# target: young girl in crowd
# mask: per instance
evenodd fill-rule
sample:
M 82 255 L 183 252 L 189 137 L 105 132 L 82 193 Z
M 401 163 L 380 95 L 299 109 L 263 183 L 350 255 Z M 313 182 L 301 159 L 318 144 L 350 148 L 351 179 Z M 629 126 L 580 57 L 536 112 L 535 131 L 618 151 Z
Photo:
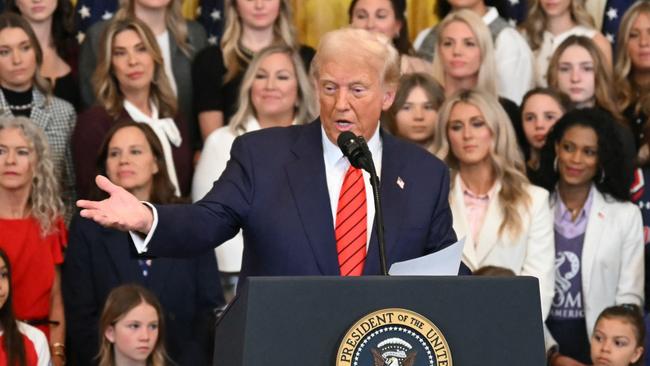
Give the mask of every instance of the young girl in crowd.
M 617 102 L 633 131 L 639 153 L 639 160 L 643 163 L 650 159 L 650 150 L 646 149 L 642 151 L 644 136 L 644 129 L 650 115 L 650 57 L 647 56 L 650 52 L 650 1 L 636 1 L 626 12 L 622 19 L 617 37 L 617 47 L 614 77 L 614 89 L 616 90 Z
M 398 90 L 395 95 L 395 100 L 387 112 L 383 114 L 383 120 L 388 130 L 393 134 L 420 145 L 431 152 L 438 118 L 438 111 L 444 100 L 444 92 L 441 86 L 427 74 L 421 73 L 405 74 L 400 78 Z
M 533 183 L 537 182 L 536 173 L 539 167 L 540 152 L 546 141 L 548 134 L 558 119 L 572 107 L 570 99 L 566 95 L 551 88 L 536 88 L 525 93 L 522 103 L 522 123 L 517 132 L 523 136 L 520 142 L 526 159 L 526 169 L 528 177 Z
M 643 359 L 645 336 L 646 330 L 641 310 L 637 305 L 631 304 L 625 304 L 609 307 L 602 311 L 597 319 L 591 340 L 591 359 L 594 366 L 639 366 L 643 364 Z
M 288 0 L 267 0 L 263 1 L 225 0 L 224 4 L 226 23 L 220 45 L 207 48 L 197 55 L 192 71 L 194 87 L 195 108 L 198 115 L 202 135 L 204 139 L 215 129 L 229 123 L 233 115 L 237 112 L 239 91 L 244 74 L 255 53 L 268 46 L 275 44 L 284 44 L 297 50 L 307 69 L 314 55 L 314 50 L 307 46 L 299 45 L 293 23 L 291 8 Z
M 550 354 L 551 365 L 562 365 L 572 362 L 590 363 L 589 342 L 598 314 L 608 306 L 627 303 L 642 304 L 644 266 L 643 249 L 643 230 L 640 211 L 637 206 L 629 202 L 629 184 L 624 181 L 622 145 L 615 131 L 616 122 L 599 110 L 588 108 L 569 111 L 556 123 L 542 151 L 540 166 L 540 176 L 544 187 L 552 193 L 551 204 L 554 212 L 555 244 L 555 295 L 546 325 L 548 329 L 547 345 L 558 344 Z
M 100 320 L 100 335 L 101 339 L 98 366 L 163 366 L 168 364 L 164 343 L 165 326 L 163 318 L 161 305 L 153 294 L 143 287 L 133 284 L 127 284 L 116 288 L 109 293 Z
M 230 124 L 214 131 L 206 139 L 201 157 L 197 165 L 193 180 L 192 195 L 193 201 L 198 201 L 208 192 L 224 170 L 230 157 L 230 150 L 235 138 L 246 133 L 264 128 L 286 126 L 309 123 L 317 115 L 314 94 L 311 83 L 298 53 L 291 47 L 284 45 L 278 45 L 264 48 L 255 55 L 244 75 L 239 96 L 240 107 L 233 117 Z M 215 249 L 226 290 L 233 291 L 240 272 L 243 248 L 243 238 L 239 235 Z
M 18 13 L 29 22 L 37 37 L 43 53 L 43 60 L 40 70 L 42 76 L 51 82 L 54 95 L 69 102 L 78 110 L 80 103 L 77 71 L 78 43 L 74 37 L 73 11 L 72 2 L 68 1 L 49 0 L 41 1 L 36 4 L 30 0 L 7 0 L 6 5 L 7 9 Z
M 5 117 L 22 116 L 29 117 L 32 122 L 44 130 L 50 148 L 52 161 L 65 205 L 72 210 L 74 206 L 75 196 L 75 180 L 70 143 L 70 137 L 76 124 L 76 114 L 74 108 L 67 102 L 52 96 L 49 84 L 42 76 L 40 71 L 43 64 L 43 54 L 35 34 L 27 21 L 15 13 L 7 12 L 0 15 L 0 47 L 3 51 L 0 57 L 0 115 Z
M 55 365 L 61 365 L 64 361 L 65 326 L 59 267 L 63 261 L 63 248 L 67 243 L 67 232 L 62 218 L 63 206 L 47 143 L 40 128 L 24 117 L 7 118 L 0 118 L 0 234 L 0 246 L 6 253 L 12 264 L 12 294 L 14 309 L 17 318 L 37 327 L 49 337 Z
M 13 309 L 13 294 L 11 270 L 9 259 L 5 251 L 0 248 L 0 345 L 0 364 L 4 365 L 29 366 L 47 366 L 51 364 L 50 354 L 47 340 L 44 334 L 37 329 L 21 321 L 17 321 Z M 55 350 L 54 351 L 59 356 L 63 355 L 63 349 Z
M 523 24 L 524 34 L 527 37 L 535 59 L 536 80 L 537 86 L 547 86 L 547 72 L 549 65 L 549 61 L 557 46 L 570 36 L 575 35 L 588 37 L 593 40 L 604 56 L 605 69 L 611 72 L 612 64 L 612 52 L 610 42 L 598 31 L 594 27 L 594 21 L 584 8 L 585 0 L 533 0 L 526 20 Z
M 107 24 L 103 33 L 98 65 L 95 70 L 93 83 L 96 89 L 97 105 L 87 110 L 79 116 L 79 121 L 72 137 L 72 141 L 79 196 L 86 198 L 94 181 L 96 169 L 95 160 L 98 150 L 108 130 L 120 119 L 128 119 L 147 124 L 154 130 L 163 147 L 167 169 L 177 195 L 188 196 L 191 188 L 193 150 L 189 138 L 189 127 L 186 120 L 179 115 L 177 101 L 164 68 L 164 59 L 155 37 L 147 24 L 137 18 L 116 19 Z
M 495 98 L 484 91 L 460 91 L 447 99 L 441 108 L 433 149 L 438 157 L 446 162 L 451 170 L 450 206 L 453 216 L 453 228 L 459 238 L 467 237 L 463 252 L 463 263 L 473 271 L 485 266 L 497 266 L 509 269 L 517 275 L 527 275 L 537 277 L 540 284 L 542 316 L 546 318 L 553 295 L 553 242 L 552 217 L 548 204 L 548 193 L 541 188 L 531 185 L 525 175 L 523 156 L 518 148 L 514 131 L 507 116 Z
M 400 54 L 400 69 L 402 74 L 418 72 L 426 73 L 430 71 L 430 64 L 424 60 L 414 56 L 415 52 L 410 42 L 406 18 L 406 0 L 352 0 L 348 10 L 349 21 L 351 26 L 357 28 L 362 28 L 371 31 L 378 32 L 383 34 L 393 41 L 393 44 Z

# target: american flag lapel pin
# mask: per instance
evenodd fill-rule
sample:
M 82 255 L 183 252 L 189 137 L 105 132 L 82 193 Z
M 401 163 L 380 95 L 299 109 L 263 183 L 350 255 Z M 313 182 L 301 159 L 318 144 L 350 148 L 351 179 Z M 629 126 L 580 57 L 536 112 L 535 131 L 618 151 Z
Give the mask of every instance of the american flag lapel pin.
M 398 176 L 396 183 L 400 188 L 400 189 L 404 189 L 405 183 L 402 179 L 402 178 Z

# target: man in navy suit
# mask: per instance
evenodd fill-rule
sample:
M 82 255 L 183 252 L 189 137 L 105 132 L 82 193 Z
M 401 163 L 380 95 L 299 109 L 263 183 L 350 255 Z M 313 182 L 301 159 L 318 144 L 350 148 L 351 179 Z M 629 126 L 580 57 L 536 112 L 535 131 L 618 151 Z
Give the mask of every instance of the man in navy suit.
M 447 167 L 427 151 L 383 133 L 379 125 L 380 113 L 392 104 L 399 76 L 399 56 L 388 40 L 382 36 L 362 30 L 342 29 L 323 35 L 312 65 L 312 74 L 320 101 L 320 118 L 308 125 L 266 129 L 241 136 L 233 145 L 227 168 L 208 194 L 194 205 L 155 206 L 142 203 L 103 177 L 96 178 L 98 186 L 110 194 L 110 198 L 100 202 L 78 201 L 82 216 L 92 219 L 103 225 L 139 233 L 132 235 L 138 251 L 157 256 L 186 256 L 198 254 L 227 240 L 243 229 L 245 247 L 241 275 L 340 275 L 342 265 L 335 235 L 339 197 L 349 163 L 335 144 L 341 131 L 351 131 L 367 140 L 380 176 L 388 264 L 425 255 L 450 245 L 456 240 L 448 201 L 449 175 Z M 371 229 L 374 225 L 374 209 L 368 177 L 364 171 L 366 206 L 367 234 L 360 274 L 380 274 L 376 234 Z

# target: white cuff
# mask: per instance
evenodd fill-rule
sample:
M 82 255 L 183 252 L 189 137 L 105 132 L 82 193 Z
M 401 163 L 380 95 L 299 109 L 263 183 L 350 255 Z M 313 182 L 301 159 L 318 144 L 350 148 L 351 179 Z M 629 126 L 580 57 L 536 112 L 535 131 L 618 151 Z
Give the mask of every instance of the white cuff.
M 137 233 L 129 230 L 129 233 L 137 251 L 139 255 L 140 254 L 147 252 L 148 248 L 147 247 L 150 240 L 154 233 L 158 223 L 158 216 L 156 208 L 150 203 L 145 201 L 141 201 L 142 203 L 150 208 L 153 214 L 153 222 L 150 229 L 148 233 L 144 239 Z

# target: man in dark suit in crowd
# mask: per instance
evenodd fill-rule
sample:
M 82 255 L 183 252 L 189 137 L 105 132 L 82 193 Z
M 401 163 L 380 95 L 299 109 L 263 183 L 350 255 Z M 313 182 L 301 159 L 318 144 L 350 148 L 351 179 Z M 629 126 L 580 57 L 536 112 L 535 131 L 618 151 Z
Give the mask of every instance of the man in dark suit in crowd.
M 374 229 L 374 206 L 367 174 L 352 168 L 335 143 L 341 131 L 350 131 L 366 139 L 380 177 L 388 265 L 434 252 L 455 242 L 451 213 L 448 203 L 449 175 L 447 167 L 425 150 L 384 133 L 379 126 L 380 113 L 392 104 L 399 76 L 399 57 L 387 38 L 363 30 L 343 29 L 328 33 L 322 38 L 312 65 L 312 73 L 320 101 L 320 118 L 308 125 L 266 129 L 241 136 L 233 144 L 230 160 L 223 174 L 204 198 L 193 205 L 155 206 L 142 203 L 103 177 L 96 178 L 98 186 L 110 194 L 110 198 L 100 202 L 78 201 L 82 216 L 92 219 L 103 225 L 131 231 L 137 250 L 155 256 L 187 256 L 200 253 L 233 237 L 242 227 L 245 245 L 241 276 L 258 275 L 355 275 L 380 273 L 377 239 Z

